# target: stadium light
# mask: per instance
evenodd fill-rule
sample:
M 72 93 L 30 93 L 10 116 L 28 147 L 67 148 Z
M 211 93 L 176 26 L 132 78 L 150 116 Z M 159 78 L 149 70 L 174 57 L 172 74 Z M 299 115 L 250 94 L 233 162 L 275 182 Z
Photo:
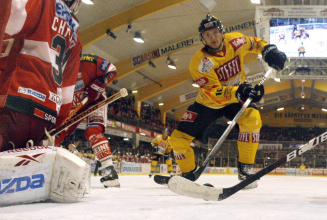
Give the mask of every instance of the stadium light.
M 282 107 L 283 108 L 278 108 L 277 111 L 281 111 L 285 109 Z
M 133 37 L 134 41 L 135 41 L 139 43 L 144 43 L 144 38 L 142 37 L 140 32 L 136 32 L 134 38 Z
M 82 0 L 82 2 L 86 4 L 93 5 L 94 4 L 93 0 Z
M 251 0 L 251 3 L 256 4 L 260 4 L 260 0 Z

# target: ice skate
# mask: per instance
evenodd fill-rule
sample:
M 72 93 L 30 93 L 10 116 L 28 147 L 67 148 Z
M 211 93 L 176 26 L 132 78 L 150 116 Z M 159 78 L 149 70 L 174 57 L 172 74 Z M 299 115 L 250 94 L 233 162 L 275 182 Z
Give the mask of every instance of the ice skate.
M 241 182 L 242 181 L 252 176 L 254 173 L 251 168 L 251 166 L 250 164 L 246 164 L 239 162 L 238 163 L 238 178 Z M 258 180 L 255 181 L 244 188 L 244 190 L 249 189 L 253 189 L 258 187 Z
M 196 167 L 195 169 L 190 172 L 186 173 L 182 173 L 178 174 L 178 175 L 191 181 L 193 181 L 197 180 L 201 173 L 199 174 L 198 175 L 197 171 L 199 167 Z
M 149 174 L 149 178 L 151 178 L 153 174 L 153 172 L 150 172 Z
M 120 187 L 119 179 L 117 173 L 114 168 L 113 166 L 109 166 L 105 168 L 103 172 L 103 176 L 100 180 L 100 181 L 104 186 L 105 188 L 112 187 Z

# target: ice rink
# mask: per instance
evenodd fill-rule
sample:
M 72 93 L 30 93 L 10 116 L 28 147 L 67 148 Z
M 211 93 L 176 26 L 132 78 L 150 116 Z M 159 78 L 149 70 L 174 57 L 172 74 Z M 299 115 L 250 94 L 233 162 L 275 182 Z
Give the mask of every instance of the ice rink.
M 53 220 L 57 219 L 66 220 L 74 219 L 79 220 L 99 220 L 103 219 L 112 220 L 140 220 L 145 219 L 162 220 L 212 220 L 216 219 L 227 220 L 283 220 L 287 219 L 292 220 L 320 220 L 327 219 L 327 177 L 266 176 L 259 181 L 259 187 L 253 190 L 241 191 L 222 201 L 212 202 L 180 196 L 172 192 L 165 186 L 158 185 L 146 175 L 120 175 L 121 188 L 103 188 L 98 177 L 92 177 L 91 196 L 83 198 L 79 203 L 66 204 L 52 203 L 47 202 L 4 207 L 0 207 L 0 220 L 12 219 L 17 220 L 23 219 L 34 220 Z M 196 182 L 201 183 L 210 183 L 216 186 L 228 187 L 238 183 L 236 175 L 204 175 Z

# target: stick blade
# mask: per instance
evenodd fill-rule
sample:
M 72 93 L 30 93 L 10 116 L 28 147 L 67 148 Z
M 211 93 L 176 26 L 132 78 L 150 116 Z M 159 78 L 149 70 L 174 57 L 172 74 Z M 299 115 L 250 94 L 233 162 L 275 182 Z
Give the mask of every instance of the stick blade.
M 223 193 L 223 189 L 222 188 L 218 188 L 201 185 L 191 181 L 179 176 L 174 176 L 169 180 L 168 185 L 169 189 L 177 194 L 189 197 L 207 200 L 210 201 L 217 201 L 219 200 L 219 196 Z

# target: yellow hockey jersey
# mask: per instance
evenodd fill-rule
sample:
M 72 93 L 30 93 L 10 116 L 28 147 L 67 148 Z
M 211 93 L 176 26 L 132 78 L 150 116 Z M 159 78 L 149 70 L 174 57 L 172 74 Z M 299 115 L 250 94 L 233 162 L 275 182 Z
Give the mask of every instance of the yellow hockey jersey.
M 161 154 L 169 153 L 171 150 L 170 143 L 170 139 L 169 135 L 165 141 L 162 136 L 163 135 L 158 135 L 154 140 L 153 138 L 152 145 L 153 147 L 158 146 L 158 153 Z
M 216 54 L 209 54 L 202 48 L 194 54 L 191 60 L 189 68 L 191 74 L 196 83 L 200 86 L 200 91 L 195 101 L 210 108 L 218 109 L 222 108 L 232 103 L 237 103 L 238 101 L 235 93 L 238 88 L 238 85 L 246 80 L 244 69 L 244 56 L 249 53 L 261 54 L 262 50 L 268 44 L 265 40 L 255 37 L 249 37 L 237 32 L 225 34 L 223 50 Z

